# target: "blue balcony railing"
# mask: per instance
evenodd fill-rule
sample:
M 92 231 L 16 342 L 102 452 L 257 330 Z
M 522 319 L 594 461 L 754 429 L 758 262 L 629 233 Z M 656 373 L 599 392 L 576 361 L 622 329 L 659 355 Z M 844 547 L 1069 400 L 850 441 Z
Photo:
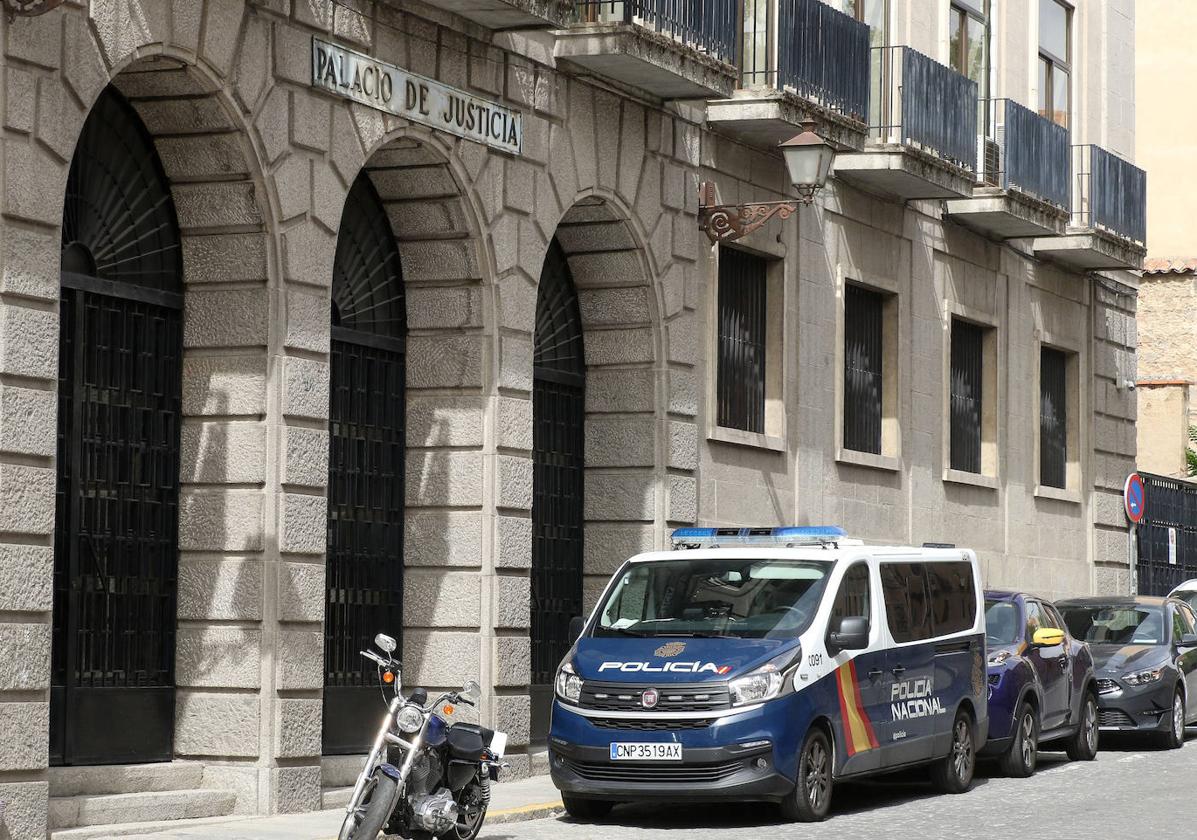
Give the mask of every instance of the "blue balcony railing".
M 745 0 L 744 48 L 741 55 L 742 76 L 744 86 L 765 84 L 792 91 L 800 97 L 833 112 L 867 123 L 869 110 L 869 27 L 819 0 Z M 769 46 L 775 41 L 771 30 L 776 19 L 776 65 L 769 59 Z M 768 7 L 776 2 L 776 18 Z
M 740 7 L 737 0 L 577 0 L 576 7 L 580 21 L 588 23 L 628 23 L 658 33 L 725 63 L 736 64 L 737 15 Z
M 983 181 L 1004 189 L 1015 189 L 1063 208 L 1070 208 L 1069 182 L 1070 142 L 1068 130 L 1011 99 L 988 100 L 990 123 L 994 128 L 994 138 L 979 138 L 984 147 Z
M 909 47 L 908 46 L 873 48 L 880 60 L 873 61 L 874 71 L 880 73 L 880 84 L 876 86 L 881 98 L 878 123 L 870 127 L 872 135 L 882 142 L 909 145 L 969 171 L 977 171 L 977 152 L 978 92 L 975 82 Z
M 1142 244 L 1146 242 L 1146 172 L 1098 145 L 1072 145 L 1072 222 L 1074 226 L 1107 230 L 1123 238 Z

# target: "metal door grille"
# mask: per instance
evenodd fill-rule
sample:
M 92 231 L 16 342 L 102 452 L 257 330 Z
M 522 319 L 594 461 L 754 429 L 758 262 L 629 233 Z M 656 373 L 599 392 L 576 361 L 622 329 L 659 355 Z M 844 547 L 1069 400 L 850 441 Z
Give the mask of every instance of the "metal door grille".
M 110 89 L 102 93 L 85 124 L 69 174 L 62 230 L 62 283 L 60 319 L 53 635 L 51 666 L 51 761 L 69 764 L 170 760 L 173 740 L 181 362 L 181 281 L 178 228 L 168 186 L 148 135 L 127 103 Z
M 542 270 L 538 294 L 534 362 L 533 403 L 534 423 L 533 470 L 532 616 L 531 620 L 532 684 L 546 685 L 552 682 L 558 664 L 572 643 L 567 630 L 571 618 L 582 611 L 584 455 L 584 371 L 583 340 L 578 301 L 563 251 L 554 238 Z
M 976 473 L 981 471 L 982 363 L 983 327 L 953 318 L 951 330 L 950 373 L 950 464 L 953 469 Z
M 345 202 L 335 255 L 331 314 L 328 509 L 324 659 L 323 750 L 326 755 L 363 752 L 373 737 L 374 708 L 379 699 L 376 668 L 359 655 L 380 632 L 402 641 L 403 622 L 405 475 L 405 360 L 406 310 L 399 255 L 383 205 L 367 175 L 358 176 Z
M 764 432 L 765 420 L 766 263 L 764 259 L 730 248 L 721 248 L 719 257 L 717 394 L 717 421 L 720 426 L 758 433 Z
M 844 384 L 844 448 L 876 454 L 881 454 L 883 384 L 882 365 L 883 317 L 884 299 L 881 294 L 849 284 L 846 290 L 844 324 L 845 345 Z
M 1067 387 L 1067 354 L 1058 350 L 1045 347 L 1041 349 L 1040 370 L 1040 485 L 1064 488 L 1067 482 L 1067 424 L 1066 409 Z
M 1182 582 L 1197 576 L 1197 483 L 1148 473 L 1140 473 L 1144 483 L 1144 516 L 1138 525 L 1134 526 L 1137 548 L 1137 594 L 1164 596 Z M 1174 554 L 1169 544 L 1173 538 L 1175 542 Z

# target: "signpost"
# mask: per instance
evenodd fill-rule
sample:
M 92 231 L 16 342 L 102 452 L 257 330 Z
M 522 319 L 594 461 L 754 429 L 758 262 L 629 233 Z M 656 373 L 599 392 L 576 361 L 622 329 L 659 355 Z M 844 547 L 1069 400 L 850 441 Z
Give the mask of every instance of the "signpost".
M 1136 526 L 1143 519 L 1146 509 L 1145 487 L 1141 477 L 1137 472 L 1133 472 L 1126 479 L 1123 496 L 1125 513 L 1130 523 L 1128 527 L 1128 546 L 1132 593 L 1138 595 L 1138 549 L 1136 535 Z

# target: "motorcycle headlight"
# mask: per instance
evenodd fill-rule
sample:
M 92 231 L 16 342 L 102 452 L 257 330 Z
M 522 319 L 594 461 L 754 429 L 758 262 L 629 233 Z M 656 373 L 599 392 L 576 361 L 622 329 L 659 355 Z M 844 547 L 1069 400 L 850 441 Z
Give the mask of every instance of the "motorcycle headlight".
M 396 726 L 402 732 L 406 734 L 411 734 L 419 731 L 423 725 L 424 721 L 424 714 L 422 710 L 413 705 L 406 705 L 400 709 L 396 719 Z
M 1131 685 L 1136 686 L 1146 685 L 1159 680 L 1163 677 L 1165 670 L 1164 666 L 1159 668 L 1131 673 L 1123 677 L 1123 681 Z
M 767 701 L 779 696 L 787 684 L 786 678 L 787 672 L 801 657 L 801 650 L 797 649 L 773 660 L 750 674 L 730 681 L 728 685 L 732 707 Z
M 557 674 L 556 681 L 556 692 L 559 697 L 575 704 L 579 701 L 583 680 L 576 673 L 572 663 L 567 662 L 562 665 Z

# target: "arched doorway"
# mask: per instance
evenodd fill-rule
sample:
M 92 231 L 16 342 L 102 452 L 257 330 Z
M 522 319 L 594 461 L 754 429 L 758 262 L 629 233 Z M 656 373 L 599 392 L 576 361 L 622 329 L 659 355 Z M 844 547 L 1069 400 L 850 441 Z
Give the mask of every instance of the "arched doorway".
M 134 109 L 111 86 L 101 93 L 82 130 L 69 173 L 62 225 L 56 511 L 50 757 L 55 765 L 165 761 L 172 758 L 175 702 L 174 673 L 178 536 L 182 282 L 179 229 L 168 183 L 151 140 Z
M 405 435 L 405 376 L 406 310 L 399 254 L 383 204 L 368 176 L 361 173 L 350 190 L 342 216 L 334 264 L 330 364 L 328 531 L 326 568 L 325 681 L 323 712 L 323 752 L 327 755 L 365 752 L 375 735 L 379 699 L 376 669 L 359 655 L 379 632 L 402 638 Z
M 541 739 L 547 732 L 553 680 L 559 662 L 572 644 L 567 631 L 571 617 L 581 614 L 583 586 L 585 367 L 582 326 L 577 295 L 564 251 L 555 237 L 549 245 L 538 288 L 533 363 L 533 476 L 531 598 L 531 720 L 533 739 Z

